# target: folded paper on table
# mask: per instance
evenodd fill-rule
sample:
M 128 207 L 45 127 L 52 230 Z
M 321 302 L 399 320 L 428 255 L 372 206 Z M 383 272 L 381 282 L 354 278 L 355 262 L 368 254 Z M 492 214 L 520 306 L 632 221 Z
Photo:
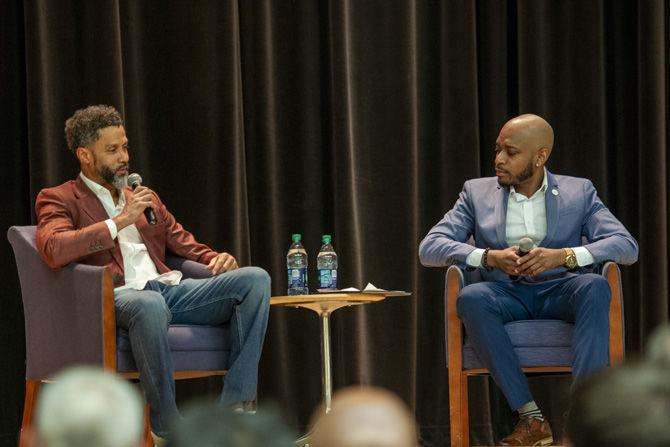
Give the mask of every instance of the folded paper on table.
M 349 287 L 344 289 L 317 289 L 321 293 L 342 293 L 353 292 L 368 293 L 390 295 L 401 294 L 403 295 L 408 294 L 407 292 L 398 290 L 390 290 L 382 289 L 377 287 L 371 283 L 368 283 L 365 288 L 361 290 L 353 287 Z

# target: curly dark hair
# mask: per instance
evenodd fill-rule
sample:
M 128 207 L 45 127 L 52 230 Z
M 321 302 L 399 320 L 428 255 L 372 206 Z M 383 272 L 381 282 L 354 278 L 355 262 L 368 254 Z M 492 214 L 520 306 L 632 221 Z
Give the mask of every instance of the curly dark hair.
M 85 147 L 97 141 L 99 137 L 98 130 L 112 126 L 123 126 L 123 121 L 119 113 L 114 107 L 105 105 L 93 105 L 76 111 L 65 123 L 65 137 L 70 151 L 74 154 L 78 147 Z

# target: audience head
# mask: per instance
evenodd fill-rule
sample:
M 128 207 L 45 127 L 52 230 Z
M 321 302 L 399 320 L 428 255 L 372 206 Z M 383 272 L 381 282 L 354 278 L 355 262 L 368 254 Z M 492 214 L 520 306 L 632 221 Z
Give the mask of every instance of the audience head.
M 130 383 L 113 374 L 97 369 L 85 367 L 80 367 L 67 370 L 54 377 L 54 382 L 44 385 L 38 399 L 35 426 L 35 444 L 41 447 L 135 447 L 140 445 L 143 429 L 143 403 L 139 394 Z
M 567 424 L 568 435 L 574 447 L 589 447 L 594 446 L 623 447 L 638 446 L 653 447 L 670 446 L 670 376 L 667 369 L 650 363 L 634 363 L 606 370 L 582 383 L 575 390 Z
M 647 346 L 646 358 L 649 362 L 666 368 L 670 368 L 670 326 L 664 325 L 656 329 L 652 335 Z
M 182 413 L 183 417 L 175 422 L 172 431 L 172 438 L 167 442 L 170 447 L 293 447 L 296 438 L 273 408 L 261 408 L 254 415 L 234 412 L 215 402 L 200 402 L 189 405 Z
M 323 415 L 323 409 L 318 410 L 313 416 L 312 426 L 315 445 L 319 447 L 415 447 L 417 443 L 417 434 L 414 420 L 404 402 L 391 392 L 382 389 L 370 387 L 350 387 L 336 393 L 332 402 L 331 412 Z

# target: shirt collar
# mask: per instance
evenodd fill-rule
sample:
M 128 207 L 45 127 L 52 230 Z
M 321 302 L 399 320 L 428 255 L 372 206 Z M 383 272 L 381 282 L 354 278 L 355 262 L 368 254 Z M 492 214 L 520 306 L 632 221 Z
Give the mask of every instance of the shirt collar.
M 79 175 L 88 188 L 99 198 L 107 198 L 112 199 L 110 191 L 106 188 L 98 183 L 88 178 L 80 171 Z M 125 203 L 125 197 L 123 191 L 119 190 L 119 203 L 121 204 Z
M 544 174 L 543 181 L 540 188 L 528 199 L 532 198 L 539 194 L 544 194 L 548 187 L 548 183 L 547 172 L 546 168 L 543 168 Z M 516 193 L 514 186 L 510 186 L 510 196 L 514 197 L 516 201 L 521 201 L 527 198 L 520 193 Z

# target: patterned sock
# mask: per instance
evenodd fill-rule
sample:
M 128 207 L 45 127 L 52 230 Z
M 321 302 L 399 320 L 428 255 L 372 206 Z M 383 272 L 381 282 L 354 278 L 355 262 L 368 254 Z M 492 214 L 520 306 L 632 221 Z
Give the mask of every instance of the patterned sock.
M 533 417 L 543 422 L 545 419 L 542 413 L 534 401 L 530 401 L 519 408 L 518 411 L 520 418 Z

